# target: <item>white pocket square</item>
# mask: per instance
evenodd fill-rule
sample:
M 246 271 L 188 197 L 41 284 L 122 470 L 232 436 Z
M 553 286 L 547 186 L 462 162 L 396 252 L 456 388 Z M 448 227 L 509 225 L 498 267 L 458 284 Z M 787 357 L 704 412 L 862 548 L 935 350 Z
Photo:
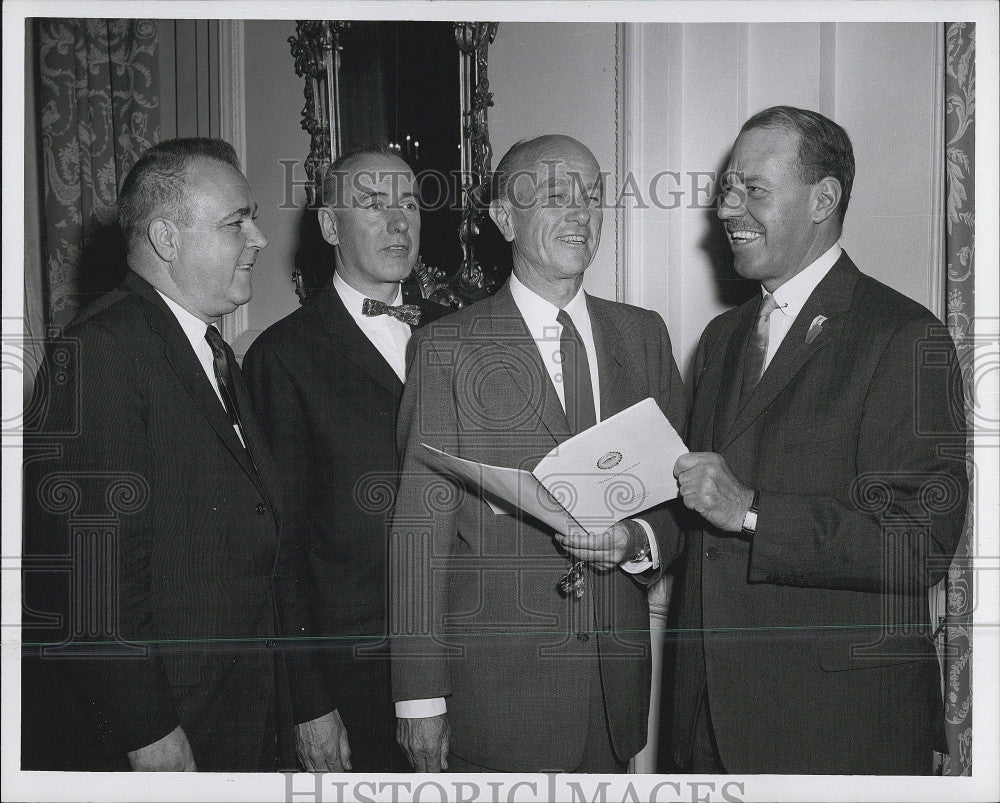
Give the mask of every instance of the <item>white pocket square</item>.
M 811 323 L 806 335 L 805 340 L 806 344 L 811 344 L 821 332 L 823 324 L 827 319 L 824 315 L 817 315 Z

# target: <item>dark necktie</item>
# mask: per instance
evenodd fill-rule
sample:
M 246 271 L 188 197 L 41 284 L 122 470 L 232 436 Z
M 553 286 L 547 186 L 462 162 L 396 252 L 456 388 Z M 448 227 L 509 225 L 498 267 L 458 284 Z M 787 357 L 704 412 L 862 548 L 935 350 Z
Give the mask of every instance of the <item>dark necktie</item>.
M 592 382 L 586 348 L 569 314 L 564 310 L 560 310 L 557 316 L 557 321 L 562 327 L 560 342 L 565 409 L 571 432 L 575 434 L 597 424 Z
M 557 321 L 562 327 L 560 338 L 561 365 L 566 416 L 571 433 L 577 434 L 597 423 L 592 382 L 586 348 L 568 313 L 561 309 L 557 315 Z M 585 588 L 584 561 L 576 560 L 557 585 L 559 592 L 565 596 L 573 595 L 578 598 L 583 597 Z
M 757 318 L 755 327 L 749 339 L 746 354 L 740 396 L 741 402 L 746 399 L 756 386 L 762 376 L 769 339 L 769 321 L 771 314 L 778 306 L 772 294 L 766 294 L 763 299 Z
M 211 325 L 207 327 L 205 336 L 213 353 L 213 368 L 226 411 L 232 424 L 243 431 L 237 405 L 229 359 L 229 349 L 216 327 Z
M 362 315 L 370 317 L 386 314 L 412 326 L 418 326 L 421 318 L 421 311 L 419 306 L 412 304 L 404 304 L 396 306 L 391 306 L 379 300 L 365 298 L 362 307 Z

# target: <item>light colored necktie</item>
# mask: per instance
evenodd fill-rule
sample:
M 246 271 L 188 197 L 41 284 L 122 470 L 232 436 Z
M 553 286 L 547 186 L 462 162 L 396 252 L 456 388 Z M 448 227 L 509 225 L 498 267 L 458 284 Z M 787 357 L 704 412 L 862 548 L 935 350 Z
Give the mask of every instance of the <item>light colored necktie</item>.
M 766 294 L 763 299 L 757 318 L 755 328 L 750 337 L 747 346 L 740 396 L 741 402 L 746 399 L 756 386 L 763 373 L 769 338 L 769 320 L 772 313 L 778 306 L 772 294 Z

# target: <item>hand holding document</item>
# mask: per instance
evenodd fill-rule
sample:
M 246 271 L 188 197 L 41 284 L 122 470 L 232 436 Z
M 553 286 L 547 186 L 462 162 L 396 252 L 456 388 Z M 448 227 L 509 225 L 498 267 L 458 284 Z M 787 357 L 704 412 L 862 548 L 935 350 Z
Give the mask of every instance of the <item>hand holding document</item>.
M 688 451 L 683 441 L 652 398 L 647 398 L 567 440 L 551 451 L 532 472 L 483 464 L 457 457 L 424 444 L 426 462 L 440 471 L 451 474 L 478 488 L 494 509 L 509 506 L 529 514 L 561 533 L 569 533 L 582 528 L 594 535 L 602 533 L 614 524 L 677 496 L 678 490 L 672 471 L 677 458 Z

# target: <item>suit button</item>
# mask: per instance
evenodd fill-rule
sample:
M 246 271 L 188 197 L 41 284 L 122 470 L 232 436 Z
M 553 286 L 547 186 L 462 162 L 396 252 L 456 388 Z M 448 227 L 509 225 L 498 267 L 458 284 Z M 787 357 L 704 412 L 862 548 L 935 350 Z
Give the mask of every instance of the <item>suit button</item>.
M 714 547 L 709 547 L 706 551 L 706 557 L 710 560 L 715 560 L 718 556 L 718 549 Z
M 577 633 L 577 637 L 578 641 L 585 643 L 589 641 L 590 635 L 587 633 L 582 631 Z
M 255 512 L 259 515 L 264 515 L 267 510 L 267 506 L 262 502 L 255 505 Z

